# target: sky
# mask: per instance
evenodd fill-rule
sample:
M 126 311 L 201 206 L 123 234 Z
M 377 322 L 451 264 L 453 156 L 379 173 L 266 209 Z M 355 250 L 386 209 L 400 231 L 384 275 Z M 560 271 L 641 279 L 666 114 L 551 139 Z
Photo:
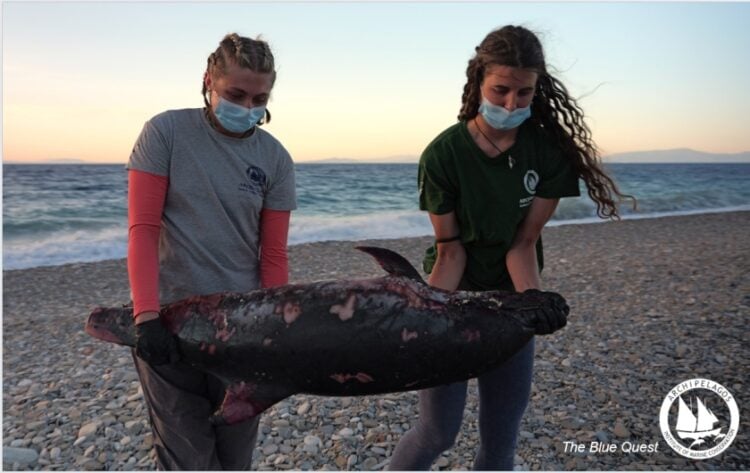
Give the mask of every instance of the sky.
M 386 2 L 191 2 L 187 3 L 103 2 L 2 2 L 3 102 L 3 161 L 19 162 L 73 159 L 91 162 L 125 163 L 145 121 L 164 110 L 203 107 L 200 88 L 207 57 L 229 31 L 267 40 L 275 56 L 278 76 L 269 107 L 274 119 L 264 127 L 284 144 L 297 162 L 334 158 L 369 160 L 393 157 L 416 157 L 439 132 L 456 122 L 465 78 L 465 68 L 476 47 L 487 33 L 506 24 L 520 24 L 537 32 L 544 46 L 548 66 L 578 100 L 603 155 L 644 150 L 686 148 L 712 153 L 750 152 L 750 54 L 750 3 L 634 3 Z

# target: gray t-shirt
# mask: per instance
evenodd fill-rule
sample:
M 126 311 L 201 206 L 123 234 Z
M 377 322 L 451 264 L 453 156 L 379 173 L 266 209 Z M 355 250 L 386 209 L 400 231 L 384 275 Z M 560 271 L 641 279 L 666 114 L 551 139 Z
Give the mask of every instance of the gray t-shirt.
M 259 128 L 248 138 L 231 138 L 211 128 L 202 108 L 165 111 L 146 122 L 131 154 L 127 168 L 168 177 L 169 182 L 163 215 L 159 249 L 159 267 L 160 303 L 169 303 L 189 296 L 227 291 L 243 292 L 259 288 L 259 221 L 261 209 L 292 210 L 296 208 L 295 182 L 293 161 L 282 144 L 267 132 Z

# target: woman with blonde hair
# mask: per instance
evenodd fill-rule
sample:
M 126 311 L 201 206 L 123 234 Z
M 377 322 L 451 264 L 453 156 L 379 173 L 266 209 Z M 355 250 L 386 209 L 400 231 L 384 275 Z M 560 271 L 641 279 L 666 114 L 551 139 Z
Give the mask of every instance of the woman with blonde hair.
M 146 122 L 128 162 L 128 213 L 129 221 L 128 266 L 138 341 L 133 356 L 149 411 L 159 470 L 250 470 L 259 418 L 230 426 L 211 426 L 209 418 L 223 400 L 225 387 L 221 380 L 180 362 L 176 342 L 159 320 L 159 305 L 196 295 L 230 291 L 241 292 L 288 283 L 287 237 L 291 210 L 296 208 L 294 168 L 291 157 L 279 141 L 258 126 L 271 119 L 267 106 L 276 77 L 274 58 L 266 42 L 229 33 L 209 57 L 201 88 L 205 107 L 165 111 Z

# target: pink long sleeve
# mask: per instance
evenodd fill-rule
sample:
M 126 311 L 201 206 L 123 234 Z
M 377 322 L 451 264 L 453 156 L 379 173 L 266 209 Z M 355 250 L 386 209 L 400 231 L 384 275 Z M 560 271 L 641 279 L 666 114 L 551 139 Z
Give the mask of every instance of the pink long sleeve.
M 290 215 L 291 211 L 280 211 L 262 208 L 260 222 L 260 271 L 261 287 L 265 288 L 288 284 L 288 262 L 287 243 Z
M 130 169 L 128 175 L 128 212 L 129 232 L 127 266 L 134 307 L 134 316 L 147 311 L 159 311 L 160 307 L 159 298 L 159 273 L 158 250 L 162 214 L 168 186 L 168 177 Z

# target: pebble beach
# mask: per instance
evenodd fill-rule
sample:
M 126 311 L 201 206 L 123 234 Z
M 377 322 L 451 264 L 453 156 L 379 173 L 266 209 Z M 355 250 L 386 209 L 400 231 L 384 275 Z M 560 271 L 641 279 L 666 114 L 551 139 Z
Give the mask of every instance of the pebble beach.
M 543 232 L 545 252 L 544 289 L 562 293 L 572 307 L 567 328 L 548 337 L 537 337 L 532 397 L 521 427 L 515 464 L 517 470 L 750 470 L 750 279 L 750 212 L 732 212 L 550 227 Z M 153 441 L 145 405 L 129 349 L 94 340 L 82 331 L 87 314 L 96 306 L 117 306 L 130 300 L 124 259 L 3 271 L 3 362 L 2 421 L 3 467 L 7 470 L 154 470 Z M 252 466 L 258 470 L 385 470 L 397 441 L 418 419 L 417 394 L 409 392 L 376 396 L 336 398 L 295 394 L 264 412 Z M 733 394 L 741 414 L 737 436 L 727 450 L 711 459 L 695 460 L 680 456 L 667 445 L 660 431 L 659 412 L 666 395 L 678 382 L 704 377 L 721 384 Z M 354 249 L 358 243 L 397 250 L 420 270 L 422 254 L 431 237 L 384 240 L 322 242 L 290 246 L 290 282 L 379 277 L 384 273 L 370 257 Z M 479 439 L 476 383 L 472 380 L 462 428 L 454 446 L 434 463 L 433 470 L 470 470 Z M 591 445 L 610 446 L 610 451 L 593 451 Z

